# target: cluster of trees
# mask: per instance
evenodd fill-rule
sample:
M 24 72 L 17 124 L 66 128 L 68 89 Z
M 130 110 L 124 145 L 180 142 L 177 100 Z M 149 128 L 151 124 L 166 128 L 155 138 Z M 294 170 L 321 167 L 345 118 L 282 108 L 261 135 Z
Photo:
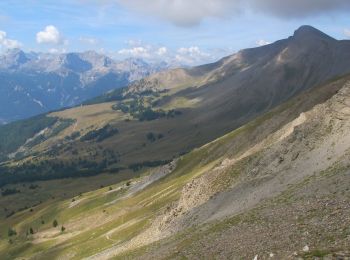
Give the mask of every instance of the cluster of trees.
M 12 195 L 17 193 L 21 193 L 19 192 L 21 191 L 15 188 L 11 189 L 13 188 L 8 188 L 4 190 L 1 192 L 2 197 L 3 196 L 7 196 Z
M 52 225 L 55 229 L 58 225 L 58 222 L 55 218 L 52 224 Z M 64 232 L 66 229 L 62 224 L 61 228 L 61 232 Z
M 145 105 L 145 96 L 150 96 L 149 99 L 153 99 L 155 97 L 159 97 L 161 92 L 155 92 L 152 90 L 147 90 L 135 95 L 130 94 L 129 98 L 132 101 L 128 100 L 121 101 L 114 105 L 112 109 L 121 111 L 124 113 L 129 113 L 132 117 L 141 121 L 150 121 L 155 120 L 161 118 L 172 118 L 178 115 L 183 114 L 179 111 L 172 110 L 168 111 L 165 111 L 161 109 L 153 109 L 156 104 L 155 101 L 149 105 Z
M 154 142 L 158 139 L 160 139 L 164 137 L 164 135 L 160 133 L 158 134 L 152 133 L 154 132 L 151 132 L 147 133 L 146 137 L 148 141 L 153 142 Z
M 30 184 L 30 186 L 28 188 L 32 190 L 39 188 L 39 185 L 34 184 Z
M 146 109 L 132 116 L 140 121 L 152 121 L 157 119 L 166 117 L 167 113 L 165 111 L 161 110 L 153 110 L 152 108 L 148 107 Z
M 69 141 L 77 139 L 79 136 L 80 138 L 80 132 L 78 131 L 73 132 L 71 135 L 65 137 L 65 140 Z
M 106 139 L 111 137 L 119 133 L 118 129 L 112 127 L 111 125 L 107 124 L 102 128 L 95 130 L 93 130 L 89 132 L 85 135 L 80 138 L 81 141 L 89 141 L 94 140 L 97 142 L 101 142 Z
M 8 237 L 16 236 L 17 234 L 16 230 L 12 228 L 9 228 L 8 231 Z
M 122 101 L 124 100 L 138 98 L 144 96 L 148 96 L 159 97 L 161 93 L 166 93 L 170 91 L 166 89 L 157 91 L 151 90 L 146 90 L 139 93 L 134 93 L 128 92 L 129 88 L 127 87 L 123 87 L 109 92 L 103 95 L 90 100 L 83 103 L 83 105 L 89 105 L 108 102 L 115 101 Z M 142 88 L 146 85 L 155 87 L 159 85 L 159 82 L 147 82 L 143 79 L 139 80 L 136 84 Z
M 182 114 L 182 112 L 181 111 L 173 110 L 165 111 L 161 109 L 157 109 L 157 110 L 154 109 L 150 106 L 145 107 L 140 99 L 135 99 L 134 101 L 127 103 L 123 103 L 121 102 L 113 106 L 113 109 L 122 111 L 124 113 L 130 113 L 130 115 L 134 118 L 139 120 L 140 121 L 150 121 L 155 120 L 161 118 L 174 118 L 174 117 Z
M 35 158 L 31 161 L 27 161 L 21 164 L 14 165 L 10 164 L 4 164 L 0 165 L 0 188 L 8 184 L 14 184 L 24 182 L 30 182 L 46 180 L 92 176 L 94 176 L 106 171 L 113 172 L 117 172 L 122 169 L 116 165 L 120 160 L 120 155 L 115 151 L 111 149 L 104 149 L 101 145 L 90 150 L 84 150 L 84 157 L 80 157 L 76 149 L 71 145 L 67 146 L 60 146 L 54 147 L 46 153 L 47 158 Z M 72 152 L 72 157 L 66 160 L 58 159 L 54 156 L 60 155 L 62 149 L 67 150 L 67 152 L 69 147 Z M 4 196 L 13 194 L 15 191 L 4 191 Z M 34 184 L 31 184 L 28 189 L 35 189 L 39 187 Z M 103 134 L 102 136 L 107 136 Z
M 9 243 L 13 244 L 12 237 L 17 236 L 17 232 L 14 228 L 10 227 L 8 230 Z M 34 227 L 28 227 L 30 228 L 26 231 L 26 235 L 33 235 L 35 232 L 33 228 Z M 54 228 L 58 227 L 58 222 L 55 218 L 52 223 L 52 225 Z M 60 232 L 64 232 L 67 229 L 62 225 L 60 229 L 62 231 Z M 43 220 L 42 219 L 41 224 L 45 224 L 45 221 Z
M 97 175 L 101 173 L 108 165 L 108 161 L 106 160 L 99 162 L 84 160 L 80 160 L 67 162 L 50 160 L 45 160 L 38 163 L 26 163 L 19 165 L 15 167 L 7 166 L 0 166 L 0 187 L 13 183 L 13 184 L 23 182 L 30 182 L 42 180 L 48 180 L 66 178 L 73 178 L 91 176 Z
M 140 170 L 145 167 L 155 167 L 163 165 L 165 165 L 171 162 L 171 160 L 160 160 L 156 161 L 147 161 L 140 163 L 131 164 L 129 167 L 130 170 L 136 171 Z

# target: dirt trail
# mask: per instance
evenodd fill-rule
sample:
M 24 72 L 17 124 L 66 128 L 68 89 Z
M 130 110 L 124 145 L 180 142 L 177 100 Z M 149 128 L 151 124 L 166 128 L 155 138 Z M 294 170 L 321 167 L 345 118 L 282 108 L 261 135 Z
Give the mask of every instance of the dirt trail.
M 118 198 L 117 199 L 107 203 L 104 205 L 110 205 L 114 204 L 119 201 L 130 197 L 137 193 L 138 192 L 145 189 L 147 187 L 157 181 L 163 178 L 173 171 L 176 165 L 176 160 L 175 160 L 170 163 L 166 165 L 156 168 L 151 174 L 146 176 L 135 182 L 130 182 L 130 186 L 126 186 L 123 188 L 128 188 L 128 190 L 125 195 Z

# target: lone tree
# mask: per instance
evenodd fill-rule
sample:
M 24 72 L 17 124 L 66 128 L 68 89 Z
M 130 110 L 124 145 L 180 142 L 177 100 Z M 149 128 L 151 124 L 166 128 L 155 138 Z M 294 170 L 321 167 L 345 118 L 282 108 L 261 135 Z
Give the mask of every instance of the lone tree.
M 11 237 L 17 235 L 17 233 L 14 229 L 10 228 L 8 230 L 8 237 Z
M 156 137 L 154 133 L 150 132 L 146 135 L 146 138 L 151 142 L 155 142 L 156 141 Z
M 58 225 L 58 223 L 56 219 L 53 221 L 53 227 L 57 227 Z
M 30 227 L 30 231 L 29 229 L 30 234 L 34 234 L 34 231 L 32 227 Z
M 63 226 L 61 228 L 61 232 L 64 232 L 66 228 Z

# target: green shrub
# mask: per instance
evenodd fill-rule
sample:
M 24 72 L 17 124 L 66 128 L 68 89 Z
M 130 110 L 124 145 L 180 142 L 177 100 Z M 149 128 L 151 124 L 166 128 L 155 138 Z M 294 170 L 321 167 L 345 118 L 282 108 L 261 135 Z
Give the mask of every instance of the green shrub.
M 16 230 L 12 228 L 9 228 L 8 231 L 8 237 L 16 236 L 17 234 Z
M 112 126 L 108 124 L 103 127 L 103 128 L 95 130 L 93 130 L 89 132 L 80 139 L 82 141 L 87 141 L 96 140 L 97 142 L 101 142 L 106 139 L 113 136 L 114 135 L 119 133 L 118 129 L 112 127 Z
M 17 193 L 21 193 L 19 192 L 21 191 L 14 188 L 12 189 L 8 188 L 1 192 L 2 196 L 7 196 L 12 195 Z
M 58 225 L 58 221 L 55 219 L 52 224 L 54 226 L 52 227 L 57 227 Z

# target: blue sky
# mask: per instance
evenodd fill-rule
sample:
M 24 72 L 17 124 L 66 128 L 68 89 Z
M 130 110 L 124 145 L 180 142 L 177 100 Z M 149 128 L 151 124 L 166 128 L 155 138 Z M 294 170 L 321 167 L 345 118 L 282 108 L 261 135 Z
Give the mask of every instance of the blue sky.
M 191 65 L 213 61 L 221 57 L 237 51 L 243 48 L 253 47 L 287 37 L 293 33 L 300 25 L 307 24 L 311 25 L 338 39 L 350 38 L 350 5 L 347 0 L 310 0 L 310 5 L 303 5 L 301 0 L 285 1 L 285 6 L 279 6 L 279 0 L 250 0 L 249 6 L 243 5 L 241 0 L 209 0 L 204 1 L 194 0 L 89 0 L 64 0 L 58 1 L 20 0 L 1 0 L 0 5 L 0 40 L 3 49 L 20 46 L 24 50 L 59 52 L 93 50 L 99 51 L 121 59 L 130 56 L 134 56 L 150 60 L 174 60 Z

